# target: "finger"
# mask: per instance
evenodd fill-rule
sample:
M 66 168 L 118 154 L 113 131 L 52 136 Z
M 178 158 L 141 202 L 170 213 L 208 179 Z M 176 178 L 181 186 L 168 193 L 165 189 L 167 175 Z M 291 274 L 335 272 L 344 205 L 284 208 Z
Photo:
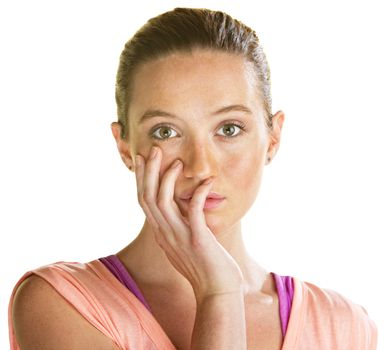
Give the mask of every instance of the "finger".
M 163 249 L 166 245 L 166 241 L 163 236 L 159 231 L 159 224 L 154 218 L 148 206 L 145 202 L 143 197 L 144 189 L 144 181 L 145 163 L 144 158 L 140 155 L 136 155 L 136 166 L 135 170 L 137 183 L 137 191 L 138 201 L 142 208 L 146 216 L 147 220 L 150 224 L 153 230 L 154 238 L 159 246 Z
M 198 241 L 200 235 L 204 234 L 204 229 L 206 228 L 208 229 L 205 218 L 204 211 L 204 206 L 206 198 L 209 193 L 213 183 L 213 179 L 207 179 L 198 187 L 194 193 L 192 198 L 189 204 L 188 217 L 192 233 L 192 238 L 194 239 L 194 243 Z
M 155 220 L 159 226 L 158 230 L 154 230 L 154 238 L 165 253 L 170 262 L 180 271 L 185 264 L 180 253 L 182 245 L 182 236 L 187 232 L 186 236 L 189 240 L 190 234 L 189 229 L 178 217 L 175 211 L 178 207 L 174 208 L 171 203 L 165 204 L 161 204 L 163 201 L 159 199 L 159 194 L 162 183 L 168 181 L 173 182 L 173 193 L 175 180 L 177 176 L 177 169 L 169 169 L 163 178 L 160 186 L 158 189 L 159 175 L 162 153 L 158 149 L 156 156 L 148 161 L 143 179 L 145 184 L 144 188 L 143 199 L 145 203 L 144 208 Z M 160 208 L 168 208 L 169 214 L 164 215 Z M 158 191 L 158 196 L 154 195 Z M 166 218 L 174 218 L 169 220 Z
M 143 189 L 144 187 L 143 197 L 148 205 L 150 202 L 155 201 L 157 196 L 159 183 L 159 179 L 160 161 L 161 161 L 160 156 L 159 148 L 153 147 L 157 151 L 153 158 L 153 155 L 152 157 L 153 149 L 150 153 L 147 161 L 145 165 L 143 178 L 144 184 Z
M 143 197 L 144 189 L 144 173 L 145 163 L 144 158 L 140 155 L 136 155 L 136 166 L 135 170 L 137 186 L 137 193 L 138 201 L 145 213 L 146 217 L 148 221 L 151 225 L 154 230 L 158 230 L 159 229 L 159 225 L 158 224 L 151 214 L 151 213 L 147 205 L 144 201 Z
M 159 175 L 161 164 L 161 160 L 162 156 L 161 151 L 157 146 L 156 148 L 156 153 L 154 157 L 150 155 L 145 168 L 144 177 L 143 175 L 144 186 L 143 199 L 145 208 L 144 209 L 149 212 L 152 217 L 154 218 L 158 225 L 158 230 L 164 237 L 165 241 L 169 235 L 173 231 L 169 224 L 164 217 L 157 205 L 157 195 L 159 191 Z
M 182 169 L 182 163 L 180 160 L 176 160 L 168 170 L 166 171 L 162 180 L 158 195 L 157 205 L 163 215 L 173 229 L 173 233 L 177 234 L 176 239 L 188 239 L 190 236 L 190 232 L 188 227 L 183 219 L 182 215 L 174 199 L 174 190 L 176 181 Z

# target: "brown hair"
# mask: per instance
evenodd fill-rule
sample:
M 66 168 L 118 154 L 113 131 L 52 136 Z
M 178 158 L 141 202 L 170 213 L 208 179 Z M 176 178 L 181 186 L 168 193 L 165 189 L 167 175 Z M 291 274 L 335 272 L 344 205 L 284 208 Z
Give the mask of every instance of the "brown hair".
M 120 61 L 116 78 L 116 97 L 118 120 L 122 127 L 121 139 L 128 139 L 128 117 L 131 95 L 131 83 L 135 70 L 139 65 L 151 60 L 162 57 L 174 52 L 188 52 L 196 48 L 217 50 L 242 55 L 250 62 L 252 62 L 260 84 L 260 88 L 266 114 L 266 127 L 272 127 L 270 80 L 270 70 L 266 58 L 255 31 L 244 24 L 223 12 L 205 9 L 183 8 L 175 8 L 174 10 L 166 12 L 149 20 L 145 25 L 138 30 L 135 34 L 125 45 L 120 57 Z

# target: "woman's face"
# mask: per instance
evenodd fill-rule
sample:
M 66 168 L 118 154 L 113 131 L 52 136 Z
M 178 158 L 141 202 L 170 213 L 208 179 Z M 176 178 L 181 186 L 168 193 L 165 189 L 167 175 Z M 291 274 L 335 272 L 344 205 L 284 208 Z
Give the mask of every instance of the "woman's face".
M 178 158 L 183 162 L 183 168 L 176 182 L 174 198 L 183 215 L 187 216 L 188 202 L 181 198 L 185 192 L 193 192 L 202 181 L 210 177 L 215 178 L 211 190 L 226 198 L 218 207 L 204 210 L 207 223 L 213 233 L 222 232 L 238 223 L 253 203 L 258 192 L 271 139 L 266 129 L 263 105 L 251 65 L 239 56 L 213 51 L 198 50 L 192 53 L 177 53 L 143 64 L 136 72 L 133 82 L 133 91 L 129 113 L 130 135 L 128 150 L 133 161 L 137 153 L 147 159 L 153 144 L 162 150 L 160 181 L 168 167 Z

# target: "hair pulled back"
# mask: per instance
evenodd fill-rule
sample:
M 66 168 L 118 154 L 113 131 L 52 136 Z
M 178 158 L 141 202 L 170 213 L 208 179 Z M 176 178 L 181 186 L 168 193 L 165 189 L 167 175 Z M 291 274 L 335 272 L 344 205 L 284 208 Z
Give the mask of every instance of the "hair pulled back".
M 117 106 L 118 121 L 122 127 L 121 138 L 127 140 L 129 132 L 128 123 L 128 118 L 133 77 L 137 67 L 149 61 L 178 52 L 189 52 L 194 49 L 211 49 L 241 55 L 248 61 L 252 62 L 260 88 L 260 94 L 264 104 L 266 124 L 268 128 L 272 128 L 270 69 L 264 52 L 254 30 L 223 12 L 206 9 L 184 8 L 175 8 L 174 10 L 166 12 L 148 20 L 146 24 L 138 30 L 135 34 L 126 44 L 121 54 L 116 79 L 116 88 L 115 95 Z

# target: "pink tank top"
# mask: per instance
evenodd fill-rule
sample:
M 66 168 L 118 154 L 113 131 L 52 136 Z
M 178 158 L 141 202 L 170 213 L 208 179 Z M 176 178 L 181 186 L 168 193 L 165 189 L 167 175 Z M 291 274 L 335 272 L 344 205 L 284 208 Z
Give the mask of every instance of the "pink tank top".
M 291 276 L 280 276 L 272 272 L 271 272 L 276 284 L 279 301 L 279 311 L 281 322 L 283 337 L 285 337 L 292 305 L 294 291 L 293 280 Z M 115 255 L 111 255 L 99 259 L 116 278 L 139 299 L 148 310 L 152 313 L 151 309 L 135 282 L 119 258 Z

